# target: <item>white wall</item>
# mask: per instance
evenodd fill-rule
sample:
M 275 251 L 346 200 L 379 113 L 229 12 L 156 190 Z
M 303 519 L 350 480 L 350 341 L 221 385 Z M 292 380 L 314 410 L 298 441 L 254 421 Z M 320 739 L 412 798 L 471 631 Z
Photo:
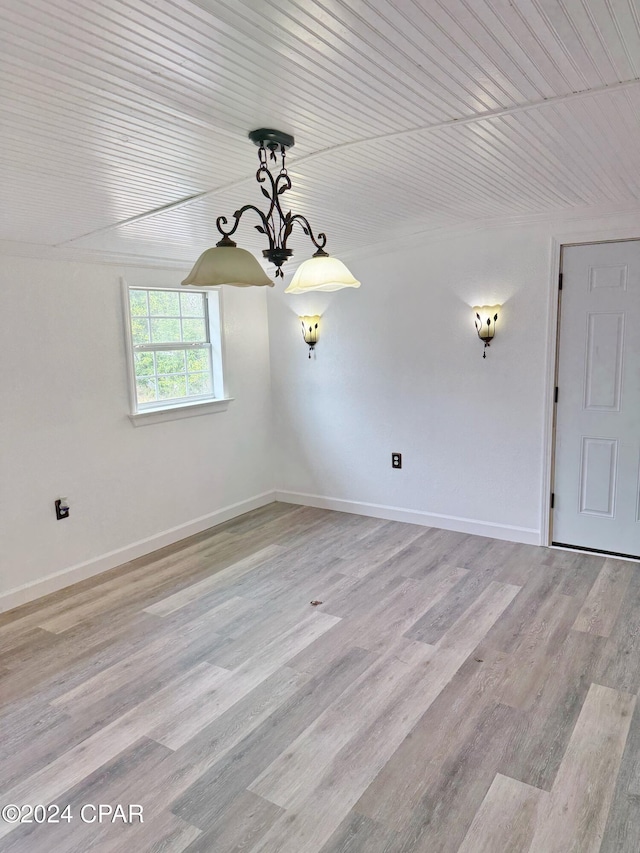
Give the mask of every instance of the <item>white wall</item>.
M 132 284 L 174 286 L 183 278 L 182 272 L 0 257 L 0 314 L 3 328 L 0 391 L 0 609 L 11 606 L 205 528 L 272 498 L 273 475 L 269 431 L 270 383 L 266 302 L 263 289 L 224 289 L 223 298 L 228 394 L 234 398 L 227 411 L 134 428 L 127 416 L 129 408 L 120 276 Z M 56 522 L 53 500 L 66 495 L 71 501 L 71 518 Z M 47 582 L 29 586 L 59 572 L 66 573 Z
M 274 497 L 534 542 L 542 536 L 548 361 L 553 330 L 549 323 L 553 234 L 565 242 L 640 236 L 637 218 L 618 218 L 489 230 L 348 263 L 364 284 L 359 290 L 291 297 L 275 290 L 225 288 L 223 295 L 228 391 L 235 399 L 226 412 L 134 428 L 129 421 L 120 277 L 138 285 L 175 285 L 182 277 L 180 272 L 0 256 L 0 313 L 3 329 L 0 380 L 0 611 L 213 525 Z M 477 301 L 505 303 L 495 341 L 484 361 L 469 306 Z M 316 359 L 307 360 L 297 314 L 324 314 Z M 52 502 L 62 494 L 71 498 L 71 518 L 57 523 Z M 390 452 L 403 452 L 403 470 L 390 469 Z
M 452 237 L 435 244 L 349 262 L 349 266 L 362 283 L 361 289 L 286 297 L 278 291 L 268 295 L 275 434 L 279 441 L 275 484 L 281 498 L 524 541 L 540 542 L 543 528 L 542 509 L 547 448 L 545 444 L 549 393 L 547 378 L 551 334 L 550 305 L 557 298 L 551 289 L 552 235 L 579 240 L 640 232 L 636 222 L 618 221 L 563 223 L 505 228 Z M 471 305 L 503 303 L 494 343 L 482 359 L 482 345 L 476 336 Z M 316 359 L 307 360 L 297 314 L 323 314 Z M 391 470 L 391 451 L 403 453 L 403 470 Z

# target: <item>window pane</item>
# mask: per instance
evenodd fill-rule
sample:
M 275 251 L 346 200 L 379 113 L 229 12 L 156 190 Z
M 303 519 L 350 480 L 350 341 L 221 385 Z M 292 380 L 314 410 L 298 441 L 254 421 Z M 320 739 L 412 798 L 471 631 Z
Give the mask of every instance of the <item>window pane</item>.
M 148 315 L 147 292 L 142 290 L 130 290 L 130 305 L 131 313 L 133 316 Z
M 206 341 L 207 337 L 205 329 L 205 324 L 204 319 L 183 319 L 183 341 L 192 342 Z
M 149 292 L 149 300 L 150 314 L 153 315 L 171 316 L 176 317 L 180 315 L 179 300 L 179 294 L 171 291 L 154 290 Z
M 155 379 L 151 378 L 138 378 L 136 381 L 136 387 L 138 404 L 146 403 L 155 401 L 157 399 L 156 390 Z
M 209 353 L 208 349 L 195 349 L 187 351 L 187 370 L 191 372 L 209 371 Z
M 135 354 L 134 358 L 135 360 L 135 371 L 136 377 L 154 375 L 154 364 L 153 353 L 149 352 L 140 352 Z
M 203 373 L 199 373 L 197 374 L 189 374 L 189 394 L 193 396 L 200 395 L 211 394 L 212 392 L 211 374 Z
M 180 319 L 150 319 L 152 340 L 154 343 L 171 342 L 177 342 L 181 340 L 180 331 Z
M 220 357 L 221 349 L 218 324 L 219 295 L 198 291 L 169 290 L 137 287 L 128 291 L 131 322 L 132 357 L 137 411 L 167 409 L 175 405 L 187 403 L 191 400 L 213 399 L 218 383 L 215 379 L 221 371 Z M 215 339 L 213 348 L 210 342 L 209 309 L 212 305 Z
M 180 294 L 181 311 L 183 316 L 192 317 L 204 317 L 204 298 L 203 294 L 185 292 Z
M 181 373 L 185 373 L 185 355 L 184 351 L 158 351 L 156 354 L 157 374 Z
M 168 399 L 186 397 L 186 376 L 180 376 L 158 377 L 158 393 L 159 399 Z
M 149 336 L 149 320 L 142 318 L 132 317 L 131 326 L 132 324 L 132 338 L 134 344 L 141 344 L 148 343 L 150 339 Z

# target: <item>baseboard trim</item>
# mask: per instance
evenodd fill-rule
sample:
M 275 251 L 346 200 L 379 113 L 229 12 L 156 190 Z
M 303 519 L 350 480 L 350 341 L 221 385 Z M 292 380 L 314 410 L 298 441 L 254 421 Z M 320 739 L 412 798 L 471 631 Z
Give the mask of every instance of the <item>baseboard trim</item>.
M 210 528 L 230 520 L 249 511 L 259 508 L 275 501 L 275 492 L 269 491 L 220 509 L 105 554 L 91 560 L 80 563 L 40 579 L 0 594 L 0 613 L 4 612 L 94 576 Z
M 421 511 L 405 509 L 398 507 L 346 500 L 302 493 L 285 491 L 275 491 L 275 499 L 282 502 L 291 503 L 410 523 L 527 544 L 541 545 L 541 532 L 537 529 L 521 527 Z
M 0 614 L 7 611 L 128 562 L 275 501 L 357 514 L 439 528 L 504 540 L 536 545 L 541 543 L 539 530 L 476 520 L 391 506 L 360 502 L 289 491 L 269 491 L 215 511 L 87 561 L 75 565 L 40 579 L 0 594 Z

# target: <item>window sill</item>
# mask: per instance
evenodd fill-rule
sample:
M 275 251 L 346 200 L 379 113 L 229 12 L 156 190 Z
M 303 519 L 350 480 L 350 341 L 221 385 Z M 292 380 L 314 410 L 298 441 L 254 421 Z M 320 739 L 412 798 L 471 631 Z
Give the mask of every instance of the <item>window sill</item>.
M 213 400 L 208 400 L 178 405 L 161 409 L 152 409 L 128 415 L 134 427 L 143 426 L 166 421 L 191 417 L 218 412 L 226 411 L 233 398 L 224 398 Z

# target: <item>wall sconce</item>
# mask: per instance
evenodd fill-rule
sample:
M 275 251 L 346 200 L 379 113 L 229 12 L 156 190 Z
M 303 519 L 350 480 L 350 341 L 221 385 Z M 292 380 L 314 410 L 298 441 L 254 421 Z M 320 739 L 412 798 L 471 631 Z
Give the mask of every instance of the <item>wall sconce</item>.
M 484 343 L 484 347 L 483 358 L 486 358 L 486 350 L 495 334 L 495 327 L 501 307 L 501 305 L 494 305 L 492 306 L 474 306 L 473 309 L 475 316 L 475 324 L 478 336 Z
M 311 358 L 311 353 L 314 349 L 319 337 L 319 328 L 320 316 L 316 315 L 310 316 L 307 315 L 299 317 L 302 324 L 302 332 L 304 341 L 309 347 L 309 358 Z

